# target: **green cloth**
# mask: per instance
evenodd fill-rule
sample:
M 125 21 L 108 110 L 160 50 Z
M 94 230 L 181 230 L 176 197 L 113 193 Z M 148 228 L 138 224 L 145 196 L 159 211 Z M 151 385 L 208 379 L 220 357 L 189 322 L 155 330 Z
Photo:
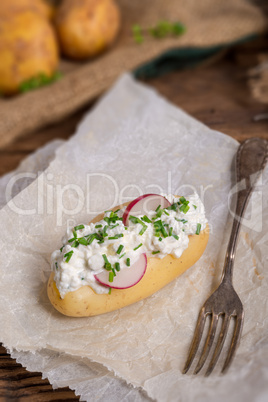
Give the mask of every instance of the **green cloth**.
M 144 79 L 160 76 L 175 70 L 182 69 L 192 68 L 203 62 L 204 62 L 219 53 L 223 50 L 228 49 L 236 45 L 244 43 L 248 41 L 256 39 L 258 35 L 254 34 L 242 38 L 234 42 L 216 46 L 204 48 L 196 47 L 185 47 L 173 49 L 166 52 L 157 58 L 141 66 L 134 70 L 134 77 Z

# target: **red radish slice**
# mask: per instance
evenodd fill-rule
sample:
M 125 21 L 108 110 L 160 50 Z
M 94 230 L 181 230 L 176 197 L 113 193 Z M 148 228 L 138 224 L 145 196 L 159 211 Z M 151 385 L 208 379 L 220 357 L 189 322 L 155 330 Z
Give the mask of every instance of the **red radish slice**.
M 153 211 L 156 210 L 159 205 L 163 208 L 166 208 L 172 205 L 171 204 L 165 197 L 157 194 L 146 194 L 137 198 L 130 203 L 127 207 L 123 215 L 123 224 L 126 226 L 130 225 L 129 224 L 129 216 L 147 215 L 149 211 Z
M 132 287 L 140 281 L 144 275 L 146 270 L 147 264 L 147 258 L 144 252 L 135 263 L 129 267 L 125 268 L 118 272 L 116 272 L 116 276 L 113 278 L 113 282 L 109 282 L 109 271 L 104 270 L 100 273 L 95 275 L 96 280 L 102 284 L 102 285 L 117 289 L 124 289 Z

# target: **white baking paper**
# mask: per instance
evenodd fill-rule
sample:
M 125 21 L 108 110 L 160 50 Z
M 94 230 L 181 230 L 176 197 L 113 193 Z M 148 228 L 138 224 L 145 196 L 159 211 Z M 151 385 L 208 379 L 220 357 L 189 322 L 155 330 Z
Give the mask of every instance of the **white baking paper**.
M 37 371 L 42 372 L 42 377 L 48 379 L 54 388 L 63 387 L 68 387 L 75 391 L 76 395 L 80 396 L 80 401 L 118 401 L 125 402 L 129 401 L 136 402 L 145 402 L 151 400 L 141 388 L 135 388 L 121 379 L 114 376 L 112 372 L 105 368 L 104 366 L 86 359 L 73 357 L 64 353 L 60 353 L 45 349 L 34 352 L 24 352 L 13 349 L 10 355 L 30 371 Z M 8 186 L 12 185 L 12 197 L 18 194 L 32 182 L 46 169 L 54 158 L 56 149 L 66 141 L 60 140 L 53 140 L 23 160 L 17 169 L 5 175 L 0 178 L 0 209 L 5 206 L 11 196 L 8 194 Z
M 219 391 L 216 395 L 226 397 L 226 384 L 232 384 L 232 379 L 251 385 L 252 376 L 251 369 L 259 355 L 263 358 L 267 345 L 267 276 L 264 269 L 266 259 L 267 225 L 267 170 L 262 178 L 263 185 L 254 195 L 253 221 L 248 221 L 242 232 L 237 256 L 234 283 L 247 311 L 244 332 L 236 360 L 226 376 L 208 378 L 181 375 L 199 309 L 219 279 L 223 257 L 223 241 L 227 236 L 224 229 L 228 212 L 227 201 L 231 183 L 231 166 L 237 143 L 230 138 L 207 128 L 160 98 L 155 93 L 125 76 L 81 125 L 76 136 L 58 149 L 56 158 L 44 173 L 4 207 L 0 213 L 0 218 L 4 232 L 1 238 L 1 319 L 5 324 L 0 331 L 0 338 L 10 350 L 36 351 L 45 348 L 92 360 L 105 366 L 132 385 L 143 387 L 150 397 L 160 400 L 190 400 L 215 395 L 215 384 Z M 211 235 L 209 245 L 202 259 L 180 278 L 147 300 L 113 313 L 93 318 L 73 319 L 61 316 L 48 303 L 45 288 L 49 266 L 49 255 L 53 249 L 60 246 L 60 238 L 71 218 L 76 222 L 86 221 L 99 211 L 126 200 L 122 196 L 134 198 L 141 192 L 189 192 L 193 187 L 198 191 L 205 204 L 211 226 Z M 267 392 L 265 377 L 268 368 L 258 360 L 260 366 L 258 392 Z M 259 203 L 263 194 L 263 206 Z M 62 187 L 71 184 L 69 189 Z M 72 208 L 72 215 L 67 212 Z

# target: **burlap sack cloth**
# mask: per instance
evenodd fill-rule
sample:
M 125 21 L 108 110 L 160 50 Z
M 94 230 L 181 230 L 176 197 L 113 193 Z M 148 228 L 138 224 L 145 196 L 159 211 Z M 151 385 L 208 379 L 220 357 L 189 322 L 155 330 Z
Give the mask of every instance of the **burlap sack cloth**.
M 125 71 L 134 70 L 158 58 L 162 55 L 162 59 L 172 51 L 174 56 L 175 49 L 188 50 L 193 48 L 206 50 L 207 49 L 225 47 L 262 32 L 266 29 L 266 22 L 261 10 L 247 0 L 133 0 L 118 0 L 122 14 L 122 29 L 116 43 L 110 50 L 94 60 L 83 63 L 76 63 L 65 60 L 61 62 L 60 69 L 63 73 L 63 78 L 50 86 L 8 99 L 0 99 L 0 147 L 3 147 L 19 136 L 51 123 L 60 120 L 103 92 Z M 141 44 L 135 43 L 132 37 L 132 26 L 137 23 L 144 27 L 151 27 L 161 20 L 180 21 L 186 25 L 187 31 L 183 36 L 160 39 L 148 38 Z

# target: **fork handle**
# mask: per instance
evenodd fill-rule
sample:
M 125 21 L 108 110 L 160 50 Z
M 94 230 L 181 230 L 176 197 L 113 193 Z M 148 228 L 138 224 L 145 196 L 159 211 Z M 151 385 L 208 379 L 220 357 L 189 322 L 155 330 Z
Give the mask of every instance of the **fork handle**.
M 230 237 L 227 249 L 224 266 L 222 280 L 229 280 L 232 282 L 234 260 L 238 236 L 242 219 L 251 193 L 267 161 L 268 149 L 268 143 L 266 140 L 258 138 L 252 138 L 245 141 L 239 146 L 236 157 L 236 190 L 237 194 L 235 214 Z

